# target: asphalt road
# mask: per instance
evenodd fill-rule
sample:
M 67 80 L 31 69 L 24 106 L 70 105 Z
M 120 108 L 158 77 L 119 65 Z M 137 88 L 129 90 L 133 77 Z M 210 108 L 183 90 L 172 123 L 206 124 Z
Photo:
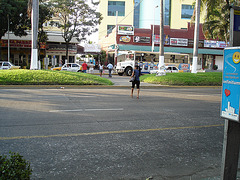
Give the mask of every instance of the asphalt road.
M 168 88 L 154 88 L 142 89 L 140 93 L 140 99 L 130 98 L 130 88 L 72 89 L 68 88 L 62 89 L 58 88 L 44 89 L 0 89 L 0 152 L 7 155 L 9 151 L 18 152 L 31 163 L 33 171 L 32 179 L 85 179 L 105 179 L 145 179 L 149 178 L 158 179 L 174 179 L 178 180 L 193 179 L 216 179 L 220 176 L 224 121 L 220 118 L 221 88 Z

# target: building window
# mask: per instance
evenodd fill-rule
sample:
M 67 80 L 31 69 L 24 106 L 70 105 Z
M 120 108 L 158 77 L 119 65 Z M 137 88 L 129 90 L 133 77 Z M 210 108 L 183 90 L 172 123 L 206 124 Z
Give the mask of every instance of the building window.
M 108 16 L 116 16 L 116 11 L 118 11 L 118 16 L 125 16 L 125 2 L 123 1 L 108 1 Z
M 169 0 L 165 0 L 164 3 L 164 25 L 170 25 L 170 6 L 171 8 L 170 4 L 171 6 L 171 1 Z
M 115 27 L 115 25 L 107 25 L 107 34 L 110 34 Z
M 195 6 L 189 5 L 182 5 L 182 9 L 181 18 L 184 19 L 191 19 L 192 15 L 193 15 L 194 7 Z

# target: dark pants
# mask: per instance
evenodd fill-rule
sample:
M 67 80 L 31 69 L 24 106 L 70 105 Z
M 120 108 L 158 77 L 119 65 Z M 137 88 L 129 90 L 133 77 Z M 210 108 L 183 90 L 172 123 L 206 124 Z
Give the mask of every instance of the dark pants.
M 135 83 L 137 85 L 137 89 L 141 88 L 140 87 L 140 81 L 136 81 L 136 80 L 132 82 L 132 88 L 136 87 L 135 86 Z
M 112 77 L 112 74 L 111 73 L 112 69 L 109 69 L 109 77 Z

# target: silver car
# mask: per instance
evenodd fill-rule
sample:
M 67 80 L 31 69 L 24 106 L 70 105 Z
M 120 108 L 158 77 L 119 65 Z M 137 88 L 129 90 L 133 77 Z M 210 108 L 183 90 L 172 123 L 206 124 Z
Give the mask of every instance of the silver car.
M 61 71 L 68 71 L 77 72 L 81 72 L 82 68 L 82 66 L 78 64 L 74 63 L 67 63 L 63 65 L 61 69 Z
M 20 69 L 20 66 L 16 66 L 11 63 L 12 62 L 4 61 L 0 61 L 0 70 L 6 70 L 11 69 L 9 70 L 16 69 Z

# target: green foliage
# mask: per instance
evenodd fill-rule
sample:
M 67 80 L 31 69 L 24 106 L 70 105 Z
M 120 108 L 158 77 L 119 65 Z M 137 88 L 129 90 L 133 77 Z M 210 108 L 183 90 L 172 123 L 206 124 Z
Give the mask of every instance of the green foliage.
M 62 36 L 64 40 L 66 43 L 66 57 L 68 57 L 68 46 L 73 37 L 76 37 L 78 41 L 85 40 L 87 35 L 89 36 L 90 35 L 98 30 L 97 25 L 100 24 L 102 18 L 100 13 L 96 10 L 98 2 L 93 3 L 93 1 L 91 1 L 91 6 L 90 6 L 85 2 L 87 1 L 79 0 L 50 0 L 54 8 L 55 13 L 58 14 L 58 15 L 61 20 L 61 21 L 58 26 L 58 27 L 62 29 L 63 34 Z
M 53 10 L 51 9 L 51 5 L 47 2 L 41 2 L 44 0 L 41 0 L 39 6 L 39 27 L 38 38 L 39 48 L 40 46 L 40 42 L 45 43 L 43 42 L 47 42 L 48 39 L 47 34 L 44 30 L 44 26 L 43 28 L 44 23 L 48 21 L 52 18 L 53 14 Z
M 188 86 L 221 86 L 222 84 L 222 73 L 220 72 L 208 72 L 204 73 L 196 73 L 198 74 L 190 73 L 167 73 L 166 76 L 156 76 L 156 74 L 145 75 L 140 77 L 141 81 L 145 82 L 150 83 L 165 85 L 169 85 Z
M 214 1 L 210 0 L 202 0 L 202 4 L 206 5 L 207 9 L 207 12 L 205 21 L 203 25 L 203 29 L 205 33 L 205 37 L 208 39 L 216 39 L 227 42 L 229 39 L 230 18 L 230 13 L 229 6 L 232 5 L 238 5 L 239 1 L 237 0 L 218 0 Z
M 3 180 L 17 180 L 15 179 L 22 180 L 29 180 L 32 173 L 32 169 L 30 167 L 30 163 L 23 159 L 23 156 L 22 156 L 17 153 L 10 152 L 9 158 L 5 155 L 0 155 L 0 179 Z
M 111 85 L 113 84 L 110 80 L 95 75 L 77 72 L 62 71 L 40 70 L 27 70 L 22 69 L 18 70 L 0 70 L 0 84 L 3 85 Z
M 8 30 L 8 18 L 9 16 L 10 31 L 12 31 L 15 35 L 20 36 L 26 35 L 26 34 L 25 30 L 29 28 L 30 26 L 30 19 L 29 19 L 27 14 L 28 0 L 1 0 L 0 3 L 0 20 L 1 24 L 0 31 L 0 40 Z

